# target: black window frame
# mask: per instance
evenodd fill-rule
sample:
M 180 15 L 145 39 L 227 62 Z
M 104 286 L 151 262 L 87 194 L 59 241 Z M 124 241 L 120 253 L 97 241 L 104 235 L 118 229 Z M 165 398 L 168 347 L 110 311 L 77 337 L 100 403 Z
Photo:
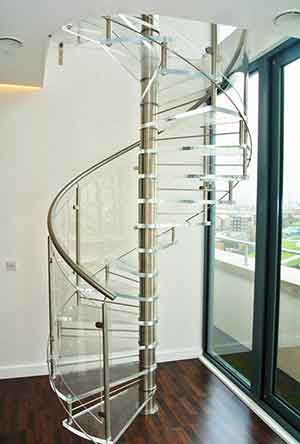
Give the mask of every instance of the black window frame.
M 208 350 L 209 318 L 209 303 L 213 289 L 214 235 L 214 225 L 205 227 L 204 236 L 204 270 L 202 330 L 203 355 L 232 382 L 252 399 L 299 441 L 300 437 L 299 417 L 292 410 L 272 396 L 272 392 L 274 384 L 274 374 L 275 352 L 277 346 L 276 331 L 278 322 L 280 271 L 279 251 L 281 230 L 282 168 L 283 161 L 282 90 L 282 80 L 275 67 L 277 63 L 287 63 L 300 57 L 300 39 L 289 39 L 250 64 L 249 69 L 250 75 L 256 71 L 259 75 L 259 93 L 258 156 L 257 160 L 256 243 L 253 327 L 253 345 L 252 350 L 254 365 L 251 386 L 247 385 L 238 375 L 212 356 Z

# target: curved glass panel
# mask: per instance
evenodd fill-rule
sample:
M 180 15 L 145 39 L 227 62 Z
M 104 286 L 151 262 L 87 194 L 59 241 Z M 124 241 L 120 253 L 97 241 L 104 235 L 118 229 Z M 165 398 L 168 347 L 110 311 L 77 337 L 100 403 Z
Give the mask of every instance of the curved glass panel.
M 239 81 L 228 90 L 229 83 L 245 71 L 240 66 L 242 46 L 241 32 L 234 31 L 221 40 L 215 49 L 215 66 L 212 72 L 211 26 L 194 21 L 161 17 L 159 34 L 155 17 L 151 26 L 136 16 L 120 15 L 88 19 L 64 26 L 57 39 L 66 42 L 66 51 L 71 44 L 84 49 L 102 51 L 111 57 L 142 85 L 141 105 L 148 107 L 149 96 L 153 112 L 141 125 L 141 150 L 138 142 L 107 158 L 69 183 L 58 195 L 51 207 L 49 216 L 50 248 L 50 290 L 51 324 L 50 353 L 51 385 L 68 408 L 68 418 L 63 425 L 77 435 L 103 444 L 115 442 L 124 430 L 155 394 L 155 383 L 144 399 L 139 395 L 141 387 L 145 387 L 145 379 L 154 381 L 157 313 L 157 252 L 168 249 L 176 243 L 175 226 L 209 225 L 208 214 L 210 206 L 234 206 L 233 191 L 238 181 L 246 180 L 251 141 L 241 139 L 248 131 L 244 114 L 245 107 Z M 210 100 L 213 91 L 223 93 L 222 104 Z M 156 139 L 145 143 L 145 133 L 153 132 Z M 147 37 L 146 27 L 154 30 L 152 37 Z M 160 99 L 158 105 L 155 97 L 158 89 Z M 218 172 L 209 168 L 213 163 Z

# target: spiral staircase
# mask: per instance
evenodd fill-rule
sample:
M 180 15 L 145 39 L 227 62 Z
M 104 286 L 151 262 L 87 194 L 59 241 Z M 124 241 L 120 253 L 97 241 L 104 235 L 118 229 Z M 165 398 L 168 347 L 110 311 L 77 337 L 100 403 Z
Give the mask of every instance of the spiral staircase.
M 251 158 L 251 137 L 247 123 L 247 72 L 246 31 L 234 30 L 223 40 L 218 39 L 219 26 L 193 23 L 195 41 L 181 32 L 181 24 L 190 29 L 188 22 L 149 15 L 137 16 L 117 15 L 84 20 L 64 26 L 58 37 L 60 64 L 69 44 L 103 51 L 140 84 L 141 93 L 141 111 L 140 140 L 106 158 L 71 180 L 57 195 L 51 205 L 48 216 L 48 241 L 50 328 L 48 355 L 50 383 L 67 413 L 63 426 L 72 432 L 95 443 L 112 443 L 117 441 L 138 414 L 154 414 L 157 410 L 155 384 L 158 311 L 158 256 L 172 253 L 172 248 L 177 242 L 176 229 L 180 226 L 214 231 L 215 206 L 234 207 L 234 192 L 239 182 L 247 179 L 247 171 Z

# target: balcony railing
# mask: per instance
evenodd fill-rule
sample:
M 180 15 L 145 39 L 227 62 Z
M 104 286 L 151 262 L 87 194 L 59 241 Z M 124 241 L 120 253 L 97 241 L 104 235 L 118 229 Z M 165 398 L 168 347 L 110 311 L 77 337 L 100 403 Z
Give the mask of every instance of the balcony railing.
M 240 246 L 242 246 L 241 252 L 242 251 L 243 253 L 244 260 L 243 265 L 245 266 L 249 266 L 249 252 L 250 246 L 254 251 L 255 249 L 255 245 L 256 243 L 252 241 L 248 241 L 237 239 L 227 236 L 221 235 L 217 235 L 216 237 L 216 241 L 224 241 L 233 242 L 237 244 L 239 249 Z M 294 256 L 299 256 L 300 258 L 300 250 L 295 250 L 286 248 L 282 248 L 280 252 L 285 253 L 291 254 Z M 288 266 L 287 258 L 282 258 L 281 260 L 281 264 L 287 266 Z

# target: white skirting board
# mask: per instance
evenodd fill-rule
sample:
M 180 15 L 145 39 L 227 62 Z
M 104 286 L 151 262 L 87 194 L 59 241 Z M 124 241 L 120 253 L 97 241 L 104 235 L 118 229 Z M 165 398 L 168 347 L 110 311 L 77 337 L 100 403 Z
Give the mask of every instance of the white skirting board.
M 46 362 L 42 362 L 38 363 L 34 363 L 22 364 L 7 366 L 0 366 L 0 379 L 14 378 L 35 376 L 44 375 L 48 375 L 48 370 Z M 183 360 L 188 359 L 199 358 L 199 348 L 185 348 L 187 349 L 167 350 L 157 350 L 157 359 L 158 363 Z
M 199 360 L 214 374 L 249 408 L 264 422 L 281 438 L 288 444 L 299 444 L 299 442 L 294 438 L 264 410 L 259 406 L 248 396 L 241 390 L 232 382 L 219 370 L 208 360 L 204 356 L 200 355 Z
M 46 363 L 41 362 L 39 363 L 34 363 L 22 364 L 6 366 L 0 366 L 0 379 L 7 379 L 12 378 L 27 377 L 44 375 L 48 375 L 48 367 Z
M 199 356 L 199 352 L 200 352 L 199 348 L 185 348 L 187 349 L 169 350 L 157 350 L 157 362 L 160 363 L 174 361 L 175 361 L 198 358 Z

